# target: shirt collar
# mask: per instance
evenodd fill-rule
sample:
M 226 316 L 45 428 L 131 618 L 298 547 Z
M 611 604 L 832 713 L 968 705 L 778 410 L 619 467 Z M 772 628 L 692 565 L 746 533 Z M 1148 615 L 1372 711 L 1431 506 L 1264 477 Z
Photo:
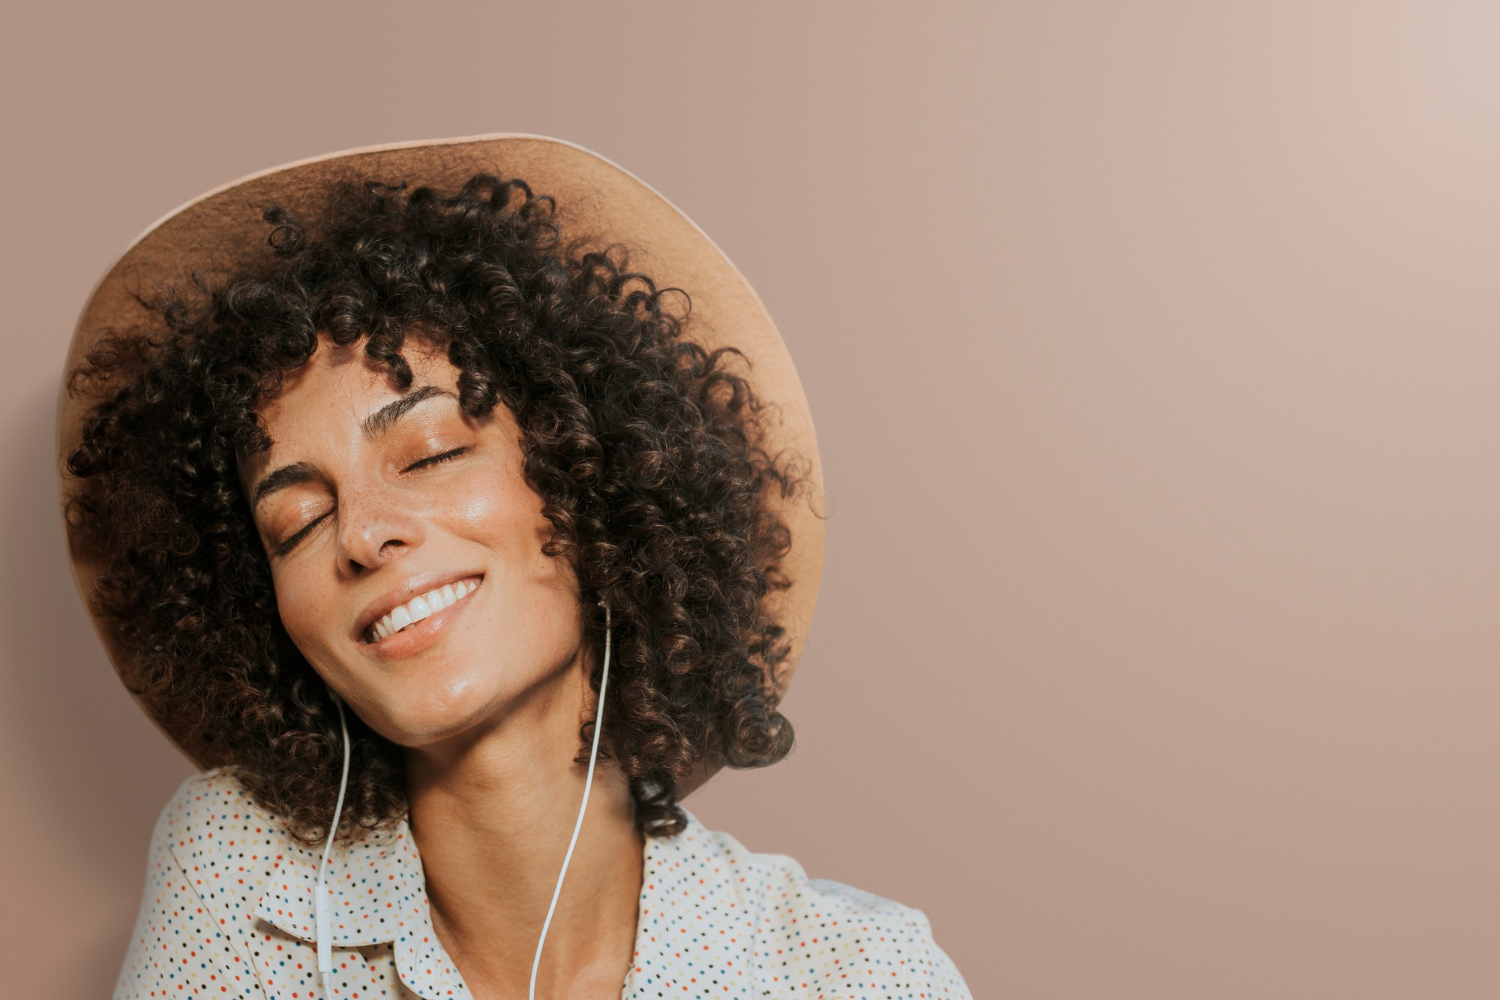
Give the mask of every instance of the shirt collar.
M 399 976 L 409 989 L 428 1000 L 468 1000 L 469 992 L 434 932 L 422 863 L 405 816 L 394 829 L 365 831 L 361 837 L 330 852 L 326 877 L 332 904 L 331 942 L 334 947 L 356 947 L 391 942 Z M 634 963 L 627 977 L 625 995 L 631 996 L 674 970 L 712 962 L 748 973 L 748 942 L 734 932 L 706 935 L 702 953 L 681 964 L 680 943 L 661 939 L 660 930 L 665 909 L 679 905 L 710 913 L 717 909 L 735 931 L 744 919 L 733 870 L 737 860 L 688 812 L 686 828 L 672 838 L 646 837 Z M 255 915 L 303 942 L 317 942 L 313 901 L 323 849 L 290 841 L 274 861 L 272 877 L 258 902 Z
M 391 942 L 401 981 L 423 998 L 468 997 L 460 976 L 443 951 L 432 926 L 421 861 L 405 817 L 393 830 L 367 831 L 359 838 L 330 852 L 326 877 L 332 905 L 331 942 L 334 947 L 355 947 Z M 256 915 L 294 937 L 316 944 L 314 896 L 323 851 L 289 841 L 284 853 L 275 860 L 273 874 L 257 905 Z

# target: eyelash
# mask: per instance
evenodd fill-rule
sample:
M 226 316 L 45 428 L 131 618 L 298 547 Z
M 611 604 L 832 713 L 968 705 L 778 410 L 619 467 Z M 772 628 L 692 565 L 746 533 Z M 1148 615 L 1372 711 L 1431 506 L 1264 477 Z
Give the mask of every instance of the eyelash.
M 469 447 L 462 447 L 420 460 L 407 468 L 406 471 L 427 467 L 451 460 L 468 451 Z
M 407 467 L 403 472 L 409 472 L 433 466 L 457 458 L 471 449 L 467 447 L 461 447 L 420 460 Z M 328 515 L 326 513 L 305 526 L 277 547 L 276 552 L 278 557 L 287 555 L 300 540 Z

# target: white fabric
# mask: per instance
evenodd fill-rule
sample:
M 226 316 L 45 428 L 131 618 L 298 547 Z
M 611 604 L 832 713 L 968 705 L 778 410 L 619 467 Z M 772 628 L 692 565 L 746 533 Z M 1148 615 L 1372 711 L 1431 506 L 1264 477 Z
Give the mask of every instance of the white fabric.
M 671 997 L 971 998 L 961 975 L 935 942 L 922 912 L 842 884 L 808 877 L 797 862 L 787 856 L 751 853 L 729 834 L 707 830 L 690 813 L 688 828 L 672 838 L 647 837 L 634 962 L 622 980 L 624 1000 Z M 319 997 L 313 899 L 322 849 L 291 841 L 276 818 L 257 807 L 241 784 L 221 768 L 188 777 L 165 806 L 153 833 L 140 912 L 114 994 L 116 1000 L 202 996 L 288 1000 Z M 473 1000 L 433 930 L 420 857 L 405 819 L 395 829 L 334 848 L 327 880 L 333 899 L 334 996 L 363 1000 Z M 529 951 L 530 930 L 515 945 Z

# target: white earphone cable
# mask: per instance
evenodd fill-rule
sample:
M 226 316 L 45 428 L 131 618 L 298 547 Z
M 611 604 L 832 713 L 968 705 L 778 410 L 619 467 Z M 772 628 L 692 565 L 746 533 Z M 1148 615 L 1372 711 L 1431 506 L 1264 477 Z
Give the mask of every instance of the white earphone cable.
M 350 761 L 350 744 L 344 710 L 340 699 L 330 686 L 329 690 L 339 715 L 343 746 L 343 769 L 339 794 L 334 815 L 319 870 L 318 882 L 315 892 L 315 914 L 317 933 L 318 965 L 326 1000 L 334 1000 L 331 983 L 333 971 L 331 948 L 331 910 L 330 895 L 325 883 L 326 869 L 331 848 L 337 829 L 347 786 Z
M 529 1000 L 535 1000 L 536 980 L 544 943 L 560 894 L 561 887 L 579 835 L 589 797 L 598 751 L 610 657 L 611 638 L 609 606 L 602 599 L 599 604 L 605 608 L 606 626 L 605 645 L 592 746 L 583 797 L 568 849 L 561 869 L 535 953 L 531 974 L 528 995 Z
M 341 699 L 329 688 L 339 714 L 344 753 L 341 785 L 332 823 L 320 866 L 315 895 L 315 915 L 317 932 L 318 966 L 326 1000 L 334 1000 L 332 988 L 333 964 L 331 950 L 331 902 L 325 879 L 328 860 L 346 793 L 350 759 L 350 746 L 345 715 Z M 583 797 L 572 835 L 555 888 L 534 956 L 528 994 L 530 1000 L 535 1000 L 536 979 L 545 939 L 557 905 L 566 872 L 574 852 L 590 794 L 597 758 L 611 651 L 611 621 L 607 602 L 599 601 L 605 610 L 606 622 L 605 645 L 592 746 Z

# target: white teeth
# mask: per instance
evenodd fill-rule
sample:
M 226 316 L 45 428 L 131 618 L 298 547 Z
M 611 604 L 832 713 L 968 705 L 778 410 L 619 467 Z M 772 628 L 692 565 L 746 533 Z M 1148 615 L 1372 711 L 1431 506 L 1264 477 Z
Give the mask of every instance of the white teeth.
M 375 623 L 371 630 L 372 642 L 381 640 L 416 622 L 420 621 L 450 605 L 477 588 L 477 582 L 471 580 L 455 584 L 450 584 L 413 598 L 405 604 L 394 609 Z

